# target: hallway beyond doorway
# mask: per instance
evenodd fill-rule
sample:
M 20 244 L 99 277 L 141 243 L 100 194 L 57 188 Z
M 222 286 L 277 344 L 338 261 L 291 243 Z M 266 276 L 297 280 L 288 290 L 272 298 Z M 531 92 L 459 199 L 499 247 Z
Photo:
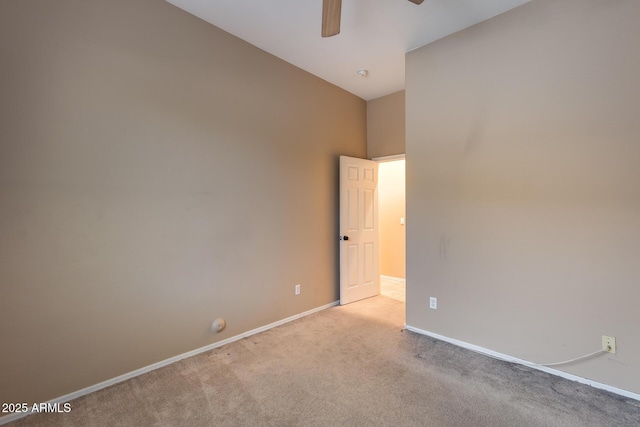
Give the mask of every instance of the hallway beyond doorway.
M 380 283 L 380 294 L 395 300 L 403 302 L 406 302 L 406 296 L 405 281 L 397 279 L 392 277 L 386 276 L 381 276 Z

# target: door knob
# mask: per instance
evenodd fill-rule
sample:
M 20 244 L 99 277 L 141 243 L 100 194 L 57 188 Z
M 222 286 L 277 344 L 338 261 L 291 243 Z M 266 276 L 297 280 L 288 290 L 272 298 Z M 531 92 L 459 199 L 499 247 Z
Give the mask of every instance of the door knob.
M 345 240 L 345 241 L 349 240 L 349 237 L 347 236 L 341 236 L 340 235 L 339 240 Z

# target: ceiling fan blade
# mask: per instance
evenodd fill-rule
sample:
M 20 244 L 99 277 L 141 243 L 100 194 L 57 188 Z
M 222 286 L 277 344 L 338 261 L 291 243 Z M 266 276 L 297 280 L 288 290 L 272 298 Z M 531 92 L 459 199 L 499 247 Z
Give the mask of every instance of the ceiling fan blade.
M 342 0 L 323 0 L 322 30 L 322 37 L 330 37 L 340 33 L 341 6 Z
M 424 0 L 408 0 L 415 4 L 419 5 L 423 3 Z

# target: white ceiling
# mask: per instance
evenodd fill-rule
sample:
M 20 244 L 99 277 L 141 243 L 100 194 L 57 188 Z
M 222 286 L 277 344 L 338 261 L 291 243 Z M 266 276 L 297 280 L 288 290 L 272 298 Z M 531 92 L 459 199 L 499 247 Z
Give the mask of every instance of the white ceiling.
M 344 89 L 366 100 L 372 99 L 404 89 L 404 56 L 406 52 L 429 43 L 523 4 L 531 0 L 426 0 L 419 6 L 405 0 L 343 0 L 342 9 L 341 33 L 331 38 L 321 38 L 322 0 L 166 0 L 171 3 L 216 26 L 288 62 Z M 367 78 L 358 77 L 357 71 L 364 68 L 370 72 Z

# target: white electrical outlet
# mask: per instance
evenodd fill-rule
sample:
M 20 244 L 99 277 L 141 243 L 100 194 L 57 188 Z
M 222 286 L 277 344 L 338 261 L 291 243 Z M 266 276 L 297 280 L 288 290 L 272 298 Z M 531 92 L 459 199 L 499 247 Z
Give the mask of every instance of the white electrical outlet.
M 296 284 L 295 286 L 294 293 L 296 295 L 300 295 L 301 290 L 301 286 L 300 284 Z
M 437 298 L 433 297 L 430 297 L 430 309 L 437 309 Z
M 616 353 L 616 342 L 615 337 L 611 337 L 602 335 L 602 349 L 607 352 L 614 353 Z

